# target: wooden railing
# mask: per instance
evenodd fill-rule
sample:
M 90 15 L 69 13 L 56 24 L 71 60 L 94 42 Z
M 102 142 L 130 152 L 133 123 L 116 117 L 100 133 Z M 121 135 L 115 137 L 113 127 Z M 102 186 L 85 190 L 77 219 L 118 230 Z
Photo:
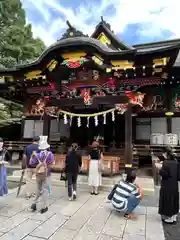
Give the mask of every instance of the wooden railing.
M 151 146 L 153 145 L 134 144 L 133 147 L 133 167 L 138 168 L 139 164 L 139 161 L 140 157 L 150 157 L 152 153 L 152 151 L 155 156 L 159 156 L 163 153 L 162 152 L 164 146 L 161 145 L 157 146 L 158 145 Z M 116 164 L 115 165 L 116 159 L 118 162 L 120 158 L 121 159 L 117 168 L 119 167 L 119 169 L 123 169 L 125 164 L 124 153 L 124 146 L 120 147 L 122 148 L 116 149 L 112 149 L 111 148 L 109 152 L 104 152 L 105 157 L 104 168 L 104 172 L 110 172 L 110 174 L 114 174 L 115 170 L 113 170 L 113 169 Z M 11 153 L 19 153 L 20 157 L 18 158 L 21 159 L 22 154 L 26 146 L 32 142 L 30 141 L 6 141 L 5 140 L 4 145 Z M 54 141 L 49 142 L 51 146 L 51 150 L 56 154 L 61 146 L 62 146 L 60 142 Z M 180 159 L 180 146 L 176 146 L 175 148 L 174 146 L 174 151 Z M 86 172 L 87 170 L 88 160 L 86 160 L 86 157 L 82 157 L 84 158 L 83 162 L 85 170 L 83 171 Z M 67 149 L 65 147 L 63 153 L 65 153 Z M 61 159 L 60 155 L 56 155 L 59 157 L 56 157 Z M 59 163 L 57 168 L 60 166 Z
M 102 173 L 105 175 L 109 175 L 112 176 L 119 173 L 120 171 L 120 159 L 119 157 L 109 156 L 104 156 L 102 169 Z M 61 155 L 55 154 L 55 165 L 54 165 L 52 170 L 55 172 L 59 172 L 63 170 L 65 165 L 65 159 L 66 155 Z M 88 156 L 83 156 L 82 159 L 82 167 L 81 169 L 82 173 L 88 173 L 89 167 L 89 160 Z

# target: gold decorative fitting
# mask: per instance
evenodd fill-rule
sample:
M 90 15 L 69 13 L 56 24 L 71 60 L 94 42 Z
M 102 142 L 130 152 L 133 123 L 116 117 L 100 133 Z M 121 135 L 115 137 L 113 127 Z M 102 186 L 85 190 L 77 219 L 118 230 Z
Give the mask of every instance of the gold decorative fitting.
M 103 65 L 103 59 L 98 55 L 94 56 L 93 55 L 92 59 L 95 63 L 99 65 Z
M 155 59 L 153 60 L 153 64 L 156 66 L 154 67 L 159 66 L 163 66 L 167 65 L 167 64 L 169 60 L 169 58 L 165 57 L 166 58 L 161 58 Z
M 9 82 L 13 82 L 14 80 L 15 79 L 11 76 L 5 76 L 6 81 Z
M 106 72 L 108 73 L 111 72 L 111 68 L 106 68 Z
M 51 71 L 56 67 L 58 62 L 57 61 L 53 59 L 54 60 L 51 60 L 47 65 L 48 70 L 49 68 L 49 71 Z
M 153 71 L 153 73 L 162 73 L 162 68 L 154 68 Z
M 97 38 L 102 44 L 106 45 L 110 45 L 111 44 L 111 40 L 108 38 L 107 37 L 103 32 L 101 33 L 100 34 Z
M 133 69 L 134 67 L 134 62 L 124 61 L 111 61 L 111 63 L 113 67 L 113 69 L 122 69 L 120 70 L 129 69 Z
M 170 117 L 171 116 L 175 115 L 174 114 L 173 112 L 166 112 L 165 115 Z
M 168 78 L 168 73 L 162 73 L 161 76 L 161 78 L 166 79 Z
M 42 72 L 41 70 L 37 70 L 35 71 L 29 72 L 23 75 L 28 79 L 31 79 L 36 77 L 40 75 Z
M 125 164 L 125 168 L 132 168 L 132 164 Z
M 76 61 L 83 57 L 85 57 L 87 54 L 84 52 L 72 52 L 68 53 L 65 53 L 61 55 L 64 59 L 72 60 Z

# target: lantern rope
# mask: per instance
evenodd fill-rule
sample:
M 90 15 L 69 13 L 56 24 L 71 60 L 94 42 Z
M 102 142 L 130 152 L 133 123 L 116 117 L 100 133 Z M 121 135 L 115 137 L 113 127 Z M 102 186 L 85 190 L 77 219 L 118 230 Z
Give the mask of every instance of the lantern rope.
M 59 114 L 62 114 L 60 113 L 64 114 L 68 116 L 75 117 L 93 117 L 102 115 L 106 115 L 107 114 L 115 111 L 117 109 L 113 108 L 105 111 L 104 111 L 96 113 L 90 114 L 84 114 L 72 113 L 67 111 L 61 110 L 58 111 Z

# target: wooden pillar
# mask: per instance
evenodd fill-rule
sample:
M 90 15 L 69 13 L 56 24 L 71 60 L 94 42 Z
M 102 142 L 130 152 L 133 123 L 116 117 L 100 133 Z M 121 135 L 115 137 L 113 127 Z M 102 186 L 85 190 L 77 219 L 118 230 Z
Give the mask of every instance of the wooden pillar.
M 46 114 L 44 114 L 43 121 L 43 134 L 44 136 L 48 136 L 49 138 L 50 129 L 51 117 Z
M 20 139 L 22 141 L 24 137 L 24 133 L 25 123 L 25 119 L 23 118 L 21 122 L 21 126 Z
M 167 124 L 167 133 L 171 133 L 172 131 L 172 117 L 171 116 L 167 116 L 166 118 L 167 122 L 166 120 Z
M 168 84 L 166 89 L 167 103 L 166 102 L 167 106 L 167 111 L 172 111 L 172 89 L 170 85 Z M 171 133 L 172 131 L 172 116 L 166 116 L 167 128 L 167 133 Z
M 132 141 L 132 105 L 130 104 L 129 103 L 127 111 L 125 113 L 125 172 L 127 173 L 132 171 L 132 162 L 133 158 Z

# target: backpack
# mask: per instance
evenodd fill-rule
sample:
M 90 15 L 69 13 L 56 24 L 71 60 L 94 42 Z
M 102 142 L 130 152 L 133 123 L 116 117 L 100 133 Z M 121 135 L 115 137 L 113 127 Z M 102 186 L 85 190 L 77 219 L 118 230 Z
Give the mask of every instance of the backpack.
M 36 167 L 36 175 L 40 174 L 41 175 L 47 175 L 47 165 L 46 161 L 49 155 L 49 153 L 48 153 L 45 158 L 44 161 L 41 161 L 39 157 L 36 155 L 36 156 L 38 160 L 38 165 Z

